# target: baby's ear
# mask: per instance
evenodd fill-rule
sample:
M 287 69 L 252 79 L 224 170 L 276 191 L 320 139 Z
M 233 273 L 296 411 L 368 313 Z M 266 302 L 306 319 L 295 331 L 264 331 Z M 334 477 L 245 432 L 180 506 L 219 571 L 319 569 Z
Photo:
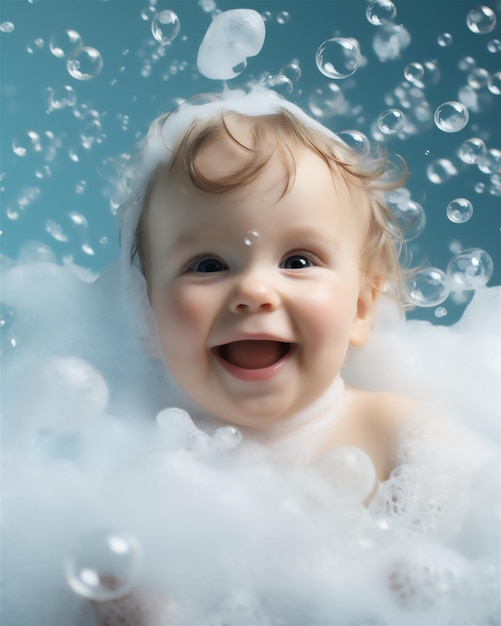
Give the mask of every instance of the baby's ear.
M 375 305 L 378 297 L 381 292 L 383 284 L 383 277 L 376 275 L 369 276 L 364 274 L 361 278 L 361 284 L 357 304 L 357 311 L 353 322 L 352 331 L 350 337 L 350 345 L 359 346 L 364 344 L 372 327 L 375 309 Z

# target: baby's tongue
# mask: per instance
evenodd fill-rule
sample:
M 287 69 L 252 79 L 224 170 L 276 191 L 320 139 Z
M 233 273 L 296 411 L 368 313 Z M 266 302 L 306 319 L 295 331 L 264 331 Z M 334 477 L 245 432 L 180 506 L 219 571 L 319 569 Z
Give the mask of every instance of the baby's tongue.
M 267 340 L 244 340 L 230 343 L 225 345 L 220 352 L 223 358 L 229 362 L 239 367 L 249 369 L 258 369 L 268 367 L 275 363 L 284 355 L 286 348 L 286 344 L 280 342 Z

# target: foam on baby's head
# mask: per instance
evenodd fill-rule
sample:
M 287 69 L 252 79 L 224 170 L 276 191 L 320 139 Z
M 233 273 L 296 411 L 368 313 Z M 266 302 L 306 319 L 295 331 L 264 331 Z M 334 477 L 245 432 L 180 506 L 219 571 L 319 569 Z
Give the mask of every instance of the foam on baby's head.
M 379 291 L 384 284 L 399 303 L 403 303 L 399 251 L 402 243 L 400 233 L 392 213 L 385 202 L 383 192 L 400 186 L 402 181 L 391 181 L 386 162 L 379 158 L 373 158 L 366 153 L 359 155 L 331 131 L 312 119 L 299 108 L 274 93 L 261 88 L 248 92 L 229 92 L 215 97 L 202 97 L 183 104 L 173 112 L 154 121 L 143 144 L 139 163 L 134 174 L 135 186 L 122 214 L 122 247 L 125 260 L 139 260 L 143 271 L 148 257 L 144 223 L 147 218 L 148 194 L 158 176 L 170 175 L 177 181 L 184 179 L 197 188 L 208 193 L 221 193 L 250 184 L 256 179 L 273 155 L 278 153 L 284 164 L 289 181 L 283 192 L 284 196 L 293 183 L 295 170 L 294 152 L 298 147 L 306 147 L 321 157 L 335 176 L 341 175 L 349 186 L 367 195 L 368 213 L 360 215 L 360 227 L 364 229 L 365 241 L 361 256 L 361 268 Z M 238 167 L 220 179 L 214 179 L 200 171 L 197 160 L 202 148 L 210 141 L 231 140 L 244 157 Z

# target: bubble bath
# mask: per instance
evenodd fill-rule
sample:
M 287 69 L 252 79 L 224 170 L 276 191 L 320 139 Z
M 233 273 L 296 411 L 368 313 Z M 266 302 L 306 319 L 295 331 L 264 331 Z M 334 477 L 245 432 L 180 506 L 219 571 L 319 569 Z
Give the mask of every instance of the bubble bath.
M 124 264 L 116 260 L 97 267 L 85 263 L 99 247 L 92 214 L 78 205 L 56 219 L 46 218 L 49 245 L 38 239 L 24 242 L 16 262 L 5 258 L 2 280 L 2 549 L 2 622 L 10 626 L 120 624 L 125 615 L 129 623 L 194 625 L 345 624 L 499 624 L 500 537 L 499 452 L 499 287 L 486 287 L 498 264 L 475 238 L 450 246 L 442 268 L 425 265 L 409 285 L 420 310 L 447 310 L 470 301 L 458 322 L 447 327 L 416 319 L 402 320 L 392 305 L 381 298 L 372 334 L 365 346 L 351 351 L 339 377 L 322 398 L 296 417 L 294 436 L 283 438 L 278 428 L 272 447 L 233 426 L 209 421 L 174 384 L 161 361 L 150 356 L 153 337 L 143 280 L 133 267 L 124 279 Z M 444 187 L 452 176 L 442 211 L 451 226 L 462 228 L 484 210 L 478 198 L 462 190 L 451 168 L 484 167 L 482 183 L 497 188 L 495 137 L 482 128 L 468 129 L 477 112 L 466 95 L 448 94 L 435 101 L 425 92 L 438 75 L 432 59 L 403 56 L 415 36 L 411 22 L 398 23 L 405 6 L 385 0 L 360 3 L 360 16 L 372 29 L 374 55 L 340 22 L 338 33 L 327 29 L 311 53 L 312 63 L 330 83 L 310 92 L 315 105 L 305 109 L 325 125 L 341 117 L 340 138 L 364 152 L 370 142 L 410 141 L 427 134 L 438 116 L 433 132 L 459 137 L 453 145 L 459 156 L 436 152 L 421 173 L 433 186 Z M 369 389 L 406 393 L 422 401 L 422 407 L 402 434 L 396 468 L 386 482 L 376 485 L 373 463 L 362 450 L 345 445 L 316 461 L 309 457 L 308 446 L 323 436 L 325 407 L 341 402 L 345 384 Z M 70 21 L 50 39 L 53 58 L 71 76 L 78 96 L 66 89 L 49 93 L 49 116 L 71 108 L 83 142 L 68 158 L 77 165 L 105 142 L 106 116 L 77 105 L 81 84 L 104 79 L 107 58 L 89 32 L 81 36 Z M 349 119 L 356 87 L 331 88 L 361 73 L 369 63 L 401 63 L 403 83 L 382 101 L 368 133 L 348 130 L 368 113 Z M 241 25 L 254 25 L 254 15 L 241 22 L 217 17 L 212 23 L 223 48 L 232 49 L 230 66 L 212 50 L 208 22 L 197 40 L 214 53 L 212 79 L 242 78 L 263 44 L 260 25 L 236 52 L 233 38 Z M 176 4 L 158 7 L 152 2 L 135 4 L 137 17 L 165 52 L 141 56 L 141 74 L 165 57 L 188 30 Z M 427 220 L 427 201 L 410 186 L 388 199 L 417 259 Z M 15 144 L 14 156 L 54 168 L 58 161 L 37 158 L 71 148 L 69 138 L 32 131 Z M 487 38 L 495 49 L 495 9 L 464 3 L 464 29 L 473 36 Z M 47 191 L 25 189 L 5 213 L 15 227 Z M 295 20 L 294 11 L 272 14 L 261 6 L 242 6 L 262 12 L 269 37 Z M 277 88 L 295 89 L 302 73 L 292 58 L 285 81 L 270 81 Z M 260 246 L 260 232 L 246 232 L 244 246 Z M 214 13 L 217 3 L 193 3 L 199 13 Z M 4 27 L 0 37 L 13 37 L 22 29 L 13 17 L 16 28 Z M 441 38 L 440 49 L 452 49 L 459 36 Z M 488 84 L 468 96 L 485 102 Z M 88 190 L 80 173 L 78 194 L 85 203 Z M 98 166 L 104 173 L 115 171 L 102 161 Z M 124 194 L 109 197 L 112 209 Z M 444 105 L 452 105 L 452 117 L 445 116 Z

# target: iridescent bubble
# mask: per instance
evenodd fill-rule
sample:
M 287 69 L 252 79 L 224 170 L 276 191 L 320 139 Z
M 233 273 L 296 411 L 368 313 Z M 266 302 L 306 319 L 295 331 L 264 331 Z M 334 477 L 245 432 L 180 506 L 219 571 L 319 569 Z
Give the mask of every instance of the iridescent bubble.
M 99 51 L 91 47 L 83 47 L 75 54 L 68 58 L 67 63 L 67 70 L 72 77 L 78 80 L 86 81 L 94 78 L 103 70 L 103 60 Z
M 415 305 L 419 307 L 433 307 L 445 301 L 449 295 L 450 289 L 447 276 L 442 270 L 432 267 L 427 267 L 414 272 L 407 282 L 406 288 L 409 299 Z
M 442 158 L 434 161 L 427 166 L 426 173 L 429 180 L 435 184 L 443 184 L 449 180 L 458 173 L 456 167 L 449 159 Z
M 348 103 L 344 97 L 343 93 L 336 83 L 331 83 L 325 88 L 317 88 L 313 90 L 308 99 L 308 105 L 312 114 L 321 119 L 326 119 L 334 115 L 342 114 L 346 112 L 348 107 Z
M 59 110 L 68 107 L 74 106 L 76 102 L 76 95 L 74 89 L 70 86 L 66 85 L 54 89 L 50 89 L 48 102 L 49 106 L 49 111 Z
M 486 69 L 477 67 L 472 70 L 468 75 L 467 80 L 469 86 L 477 90 L 481 89 L 487 85 L 489 78 L 489 73 Z
M 78 595 L 93 601 L 103 602 L 118 599 L 128 594 L 135 587 L 141 564 L 141 549 L 135 537 L 128 533 L 114 530 L 95 530 L 80 537 L 75 543 L 73 548 L 64 559 L 64 571 L 68 585 Z
M 388 192 L 385 197 L 389 207 L 395 219 L 399 234 L 407 241 L 412 240 L 419 236 L 424 229 L 426 224 L 426 216 L 423 207 L 412 199 L 408 189 L 403 188 L 390 192 Z
M 248 230 L 244 237 L 244 244 L 247 246 L 252 246 L 257 244 L 260 240 L 260 235 L 258 231 L 254 230 Z
M 282 11 L 277 14 L 276 19 L 277 23 L 282 25 L 287 24 L 290 20 L 290 14 L 286 11 Z
M 465 290 L 476 289 L 487 284 L 493 273 L 493 261 L 489 254 L 485 251 L 479 248 L 471 248 L 463 251 L 452 258 L 447 267 L 447 273 L 454 289 L 461 290 Z
M 70 57 L 78 54 L 83 45 L 83 44 L 80 34 L 76 31 L 72 29 L 66 29 L 57 32 L 49 39 L 49 47 L 52 54 L 57 57 L 60 58 Z
M 453 38 L 451 34 L 446 32 L 438 36 L 437 41 L 438 45 L 442 47 L 447 47 L 453 44 Z
M 397 10 L 394 4 L 389 0 L 371 0 L 366 9 L 366 17 L 369 22 L 375 26 L 379 26 L 390 23 L 394 20 L 397 14 Z
M 476 164 L 487 154 L 487 149 L 483 140 L 477 137 L 473 137 L 464 141 L 459 148 L 458 153 L 459 157 L 464 163 L 471 164 Z
M 165 10 L 156 14 L 153 19 L 151 25 L 151 29 L 154 39 L 164 46 L 173 41 L 180 31 L 180 22 L 178 16 L 172 10 Z
M 377 119 L 377 126 L 382 133 L 386 135 L 390 135 L 395 134 L 404 129 L 407 120 L 405 115 L 400 109 L 392 108 L 381 113 Z
M 361 155 L 368 155 L 370 152 L 370 142 L 368 138 L 365 134 L 358 130 L 348 130 L 337 133 L 337 136 L 347 144 L 351 148 Z
M 406 65 L 404 71 L 404 75 L 406 79 L 413 84 L 421 88 L 425 86 L 422 81 L 425 71 L 423 65 L 417 62 L 413 62 Z
M 28 130 L 19 134 L 13 139 L 12 148 L 15 154 L 20 157 L 24 157 L 42 151 L 42 145 L 40 136 L 36 131 Z
M 469 115 L 468 110 L 464 104 L 456 101 L 449 101 L 441 104 L 436 110 L 434 114 L 434 120 L 437 127 L 443 132 L 452 133 L 458 132 L 465 128 L 469 120 Z
M 455 223 L 465 223 L 472 217 L 473 213 L 473 205 L 468 199 L 464 198 L 456 198 L 449 203 L 446 210 L 446 213 L 449 220 Z
M 473 33 L 480 34 L 485 34 L 490 32 L 496 27 L 496 16 L 494 11 L 489 6 L 478 6 L 468 12 L 466 19 L 467 26 Z
M 354 74 L 360 65 L 361 59 L 361 55 L 358 43 L 354 39 L 342 38 L 334 38 L 324 41 L 318 48 L 316 54 L 316 64 L 319 70 L 326 76 L 333 79 L 342 79 L 350 76 Z
M 13 23 L 9 21 L 6 21 L 0 24 L 0 32 L 6 33 L 10 33 L 14 31 L 15 27 L 14 23 Z
M 489 76 L 487 84 L 489 91 L 495 95 L 501 95 L 501 72 L 495 72 Z

